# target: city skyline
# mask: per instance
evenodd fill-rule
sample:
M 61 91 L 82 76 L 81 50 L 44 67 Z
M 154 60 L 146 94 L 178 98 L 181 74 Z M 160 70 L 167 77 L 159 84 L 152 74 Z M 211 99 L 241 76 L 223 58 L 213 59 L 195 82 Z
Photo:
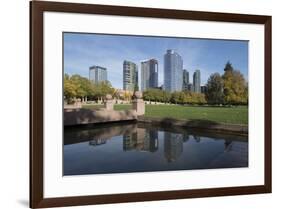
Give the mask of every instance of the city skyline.
M 139 90 L 144 91 L 153 88 L 159 88 L 171 92 L 178 91 L 182 91 L 186 90 L 197 93 L 203 93 L 202 88 L 207 86 L 201 84 L 201 74 L 199 69 L 195 70 L 193 74 L 193 79 L 191 82 L 189 79 L 189 72 L 185 69 L 182 68 L 182 60 L 180 55 L 173 50 L 168 50 L 164 57 L 165 62 L 164 69 L 164 85 L 158 87 L 158 62 L 156 59 L 152 59 L 146 60 L 141 62 L 141 77 L 139 80 L 138 73 L 138 68 L 137 64 L 127 60 L 124 60 L 123 65 L 123 90 L 128 91 L 134 91 Z M 107 69 L 103 67 L 99 66 L 91 66 L 89 69 L 89 80 L 94 83 L 98 83 L 104 81 L 108 81 L 107 76 Z
M 187 69 L 191 77 L 198 68 L 201 72 L 201 85 L 205 85 L 209 76 L 215 72 L 223 73 L 224 66 L 228 60 L 233 64 L 234 68 L 239 70 L 244 76 L 247 81 L 248 77 L 248 41 L 242 41 L 217 40 L 201 39 L 179 38 L 155 37 L 130 36 L 88 34 L 64 33 L 64 72 L 71 75 L 75 74 L 79 74 L 88 78 L 89 72 L 89 67 L 93 65 L 104 66 L 107 70 L 107 78 L 115 88 L 123 89 L 123 60 L 129 60 L 135 63 L 141 69 L 141 62 L 144 60 L 154 59 L 158 61 L 158 86 L 164 85 L 164 55 L 168 49 L 174 49 L 182 57 L 183 63 L 183 69 Z M 141 79 L 141 71 L 140 69 L 137 76 Z M 139 84 L 142 82 L 139 78 Z

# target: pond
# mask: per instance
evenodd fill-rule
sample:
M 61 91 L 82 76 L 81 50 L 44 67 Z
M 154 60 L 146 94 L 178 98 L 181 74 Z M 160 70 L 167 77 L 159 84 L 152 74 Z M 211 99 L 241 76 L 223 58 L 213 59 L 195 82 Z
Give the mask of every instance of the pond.
M 181 127 L 174 127 L 152 126 L 151 124 L 139 123 L 116 123 L 118 124 L 96 125 L 90 128 L 64 128 L 64 135 L 63 161 L 64 166 L 63 175 L 103 174 L 116 173 L 182 170 L 204 169 L 248 167 L 248 137 L 244 136 L 224 134 L 204 131 L 197 131 L 188 129 Z

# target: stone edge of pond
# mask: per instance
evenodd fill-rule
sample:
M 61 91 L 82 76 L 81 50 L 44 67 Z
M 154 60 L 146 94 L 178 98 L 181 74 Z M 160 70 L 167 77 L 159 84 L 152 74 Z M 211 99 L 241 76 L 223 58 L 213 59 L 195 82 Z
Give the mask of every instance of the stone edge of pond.
M 206 120 L 198 120 L 200 119 L 192 120 L 183 120 L 171 118 L 156 118 L 139 116 L 137 120 L 138 122 L 149 123 L 157 125 L 175 126 L 179 126 L 183 127 L 209 130 L 219 132 L 236 133 L 234 134 L 248 135 L 248 125 L 232 124 L 219 123 L 217 122 Z

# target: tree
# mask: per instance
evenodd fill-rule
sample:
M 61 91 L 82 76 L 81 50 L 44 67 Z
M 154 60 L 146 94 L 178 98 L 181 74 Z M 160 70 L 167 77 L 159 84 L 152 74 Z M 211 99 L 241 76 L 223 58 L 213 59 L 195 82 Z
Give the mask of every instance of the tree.
M 196 101 L 197 99 L 196 104 L 206 104 L 207 102 L 205 96 L 205 94 L 200 93 L 196 93 Z
M 247 104 L 248 101 L 247 84 L 243 76 L 240 71 L 236 70 L 234 70 L 229 62 L 226 65 L 224 75 L 222 76 L 224 85 L 224 99 L 225 103 L 230 104 Z
M 115 91 L 115 90 L 111 85 L 109 81 L 104 81 L 97 83 L 93 83 L 89 80 L 88 79 L 77 74 L 70 76 L 66 73 L 64 76 L 64 95 L 69 101 L 73 98 L 77 97 L 82 99 L 82 101 L 86 99 L 88 97 L 90 97 L 94 99 L 100 99 L 106 95 L 106 94 L 110 94 L 113 95 Z
M 163 101 L 163 91 L 159 89 L 155 89 L 151 88 L 152 89 L 147 89 L 147 90 L 143 92 L 143 96 L 144 100 L 151 101 Z
M 71 82 L 76 86 L 76 97 L 78 97 L 82 98 L 86 96 L 87 94 L 87 90 L 85 88 L 85 80 L 80 75 L 76 74 L 70 77 Z
M 76 97 L 77 86 L 72 82 L 69 75 L 67 74 L 65 74 L 64 77 L 64 95 L 67 100 L 71 100 L 69 99 Z
M 111 85 L 109 81 L 103 81 L 101 82 L 92 84 L 92 97 L 99 100 L 100 99 L 101 99 L 107 95 L 108 94 L 109 94 L 113 95 L 115 91 L 115 90 Z
M 223 80 L 219 73 L 213 73 L 209 78 L 206 86 L 207 86 L 206 98 L 208 102 L 208 103 L 213 104 L 220 104 L 224 103 L 224 85 Z
M 177 104 L 183 104 L 184 98 L 184 92 L 176 91 L 178 92 L 173 92 L 171 96 L 171 102 Z
M 171 94 L 170 93 L 166 91 L 162 91 L 161 94 L 162 92 L 162 101 L 160 101 L 166 103 L 170 101 L 171 97 Z
M 231 61 L 228 61 L 225 66 L 224 70 L 225 72 L 228 71 L 233 71 L 234 70 L 231 63 L 229 62 Z
M 76 97 L 76 90 L 77 88 L 70 80 L 64 79 L 64 95 L 66 98 L 67 99 L 73 98 Z

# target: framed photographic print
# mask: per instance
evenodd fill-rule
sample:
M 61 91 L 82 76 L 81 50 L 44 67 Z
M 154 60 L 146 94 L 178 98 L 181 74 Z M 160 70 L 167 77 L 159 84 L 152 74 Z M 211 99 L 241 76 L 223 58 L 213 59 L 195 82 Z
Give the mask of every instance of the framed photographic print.
M 146 201 L 231 195 L 266 193 L 271 193 L 271 16 L 175 10 L 68 3 L 32 1 L 30 5 L 30 145 L 30 207 L 35 208 Z

